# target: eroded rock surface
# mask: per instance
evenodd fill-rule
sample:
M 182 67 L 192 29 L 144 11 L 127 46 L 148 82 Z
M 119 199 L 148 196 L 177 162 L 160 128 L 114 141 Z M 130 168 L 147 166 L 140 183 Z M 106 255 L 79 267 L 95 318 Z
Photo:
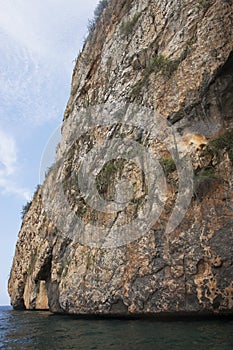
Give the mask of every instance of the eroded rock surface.
M 54 312 L 82 314 L 148 314 L 190 312 L 233 313 L 233 231 L 232 227 L 233 209 L 233 130 L 233 107 L 232 0 L 193 1 L 153 0 L 138 1 L 112 0 L 102 14 L 78 58 L 73 72 L 71 94 L 65 111 L 61 142 L 57 152 L 57 163 L 50 171 L 44 183 L 35 194 L 29 210 L 25 215 L 19 235 L 9 282 L 9 292 L 14 309 L 49 309 Z M 96 181 L 98 192 L 104 200 L 111 201 L 115 198 L 117 182 L 122 178 L 132 182 L 133 198 L 124 210 L 107 213 L 90 207 L 83 198 L 74 175 L 78 172 L 85 155 L 98 145 L 112 138 L 134 140 L 158 158 L 166 176 L 167 196 L 159 219 L 143 234 L 120 246 L 95 245 L 85 244 L 85 236 L 95 237 L 88 225 L 108 227 L 110 234 L 116 227 L 133 221 L 146 201 L 148 183 L 143 173 L 135 163 L 120 159 L 110 161 L 105 164 Z M 102 105 L 110 106 L 112 115 L 123 111 L 127 115 L 132 105 L 152 111 L 152 119 L 145 120 L 146 130 L 129 124 L 129 117 L 111 125 L 98 125 L 76 138 L 87 121 L 84 117 L 80 122 L 79 114 L 83 109 Z M 179 175 L 169 144 L 173 150 L 177 147 L 191 159 L 194 174 L 192 199 L 183 219 L 171 233 L 166 228 L 175 206 L 179 191 Z M 84 239 L 75 239 L 77 229 L 71 220 L 65 221 L 68 225 L 60 226 L 62 216 L 66 214 L 64 203 L 56 193 L 61 183 L 63 193 L 71 212 L 81 218 L 86 230 Z M 155 123 L 159 131 L 156 139 L 150 132 Z M 49 202 L 43 201 L 49 188 Z M 176 141 L 172 148 L 173 135 Z

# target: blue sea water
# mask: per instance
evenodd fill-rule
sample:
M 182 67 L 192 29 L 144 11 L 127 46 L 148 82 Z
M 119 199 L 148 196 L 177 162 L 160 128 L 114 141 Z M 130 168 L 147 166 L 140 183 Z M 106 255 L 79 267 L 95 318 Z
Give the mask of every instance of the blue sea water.
M 21 312 L 12 310 L 8 307 L 0 307 L 0 349 L 43 349 L 47 350 L 52 349 L 74 349 L 87 350 L 96 349 L 113 350 L 117 349 L 138 350 L 162 350 L 166 349 L 171 350 L 216 350 L 233 350 L 233 320 L 177 321 L 140 320 L 114 319 L 81 319 L 76 317 L 57 315 L 53 315 L 48 312 L 31 312 L 25 311 Z

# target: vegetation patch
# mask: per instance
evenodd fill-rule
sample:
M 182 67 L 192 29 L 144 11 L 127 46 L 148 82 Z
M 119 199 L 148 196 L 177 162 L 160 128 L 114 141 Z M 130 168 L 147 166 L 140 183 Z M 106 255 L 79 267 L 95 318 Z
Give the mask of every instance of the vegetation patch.
M 76 213 L 79 217 L 83 218 L 87 212 L 88 209 L 86 205 L 80 201 L 78 201 L 77 205 L 78 207 L 76 211 Z
M 158 56 L 154 58 L 146 69 L 146 75 L 148 76 L 153 72 L 160 72 L 164 75 L 168 77 L 170 77 L 175 70 L 177 69 L 180 62 L 180 60 L 172 60 L 162 55 L 158 55 Z
M 120 29 L 121 35 L 126 36 L 127 36 L 132 33 L 133 30 L 141 14 L 140 13 L 136 13 L 133 17 L 132 20 L 125 22 L 122 24 Z
M 167 176 L 172 173 L 176 170 L 176 166 L 174 160 L 171 158 L 161 158 L 163 159 L 159 159 L 161 160 L 159 161 L 163 169 L 166 176 Z
M 97 21 L 100 17 L 102 14 L 104 10 L 107 6 L 109 2 L 109 0 L 100 0 L 96 7 L 94 12 L 94 16 L 93 19 L 89 20 L 88 23 L 88 29 L 89 33 L 93 32 L 94 28 L 95 29 Z
M 146 83 L 147 78 L 146 80 L 145 78 L 145 76 L 143 79 L 139 81 L 133 86 L 131 90 L 131 94 L 133 97 L 137 97 L 140 93 L 144 85 L 145 87 Z
M 228 132 L 216 139 L 209 141 L 207 147 L 206 146 L 206 151 L 212 154 L 218 158 L 218 160 L 220 160 L 222 152 L 222 150 L 226 150 L 228 153 L 231 161 L 233 164 L 233 131 L 229 131 L 231 132 Z
M 202 200 L 203 198 L 213 187 L 221 179 L 215 174 L 215 170 L 214 167 L 210 166 L 209 167 L 203 168 L 196 173 L 194 177 L 194 194 L 196 199 Z
M 96 177 L 96 184 L 99 194 L 103 195 L 107 193 L 110 184 L 112 179 L 116 176 L 121 174 L 125 164 L 126 160 L 124 159 L 116 159 L 118 160 L 113 160 L 106 163 L 100 172 Z
M 26 214 L 29 210 L 31 206 L 32 202 L 33 201 L 29 201 L 24 205 L 23 206 L 21 212 L 21 216 L 22 220 L 23 220 Z
M 137 97 L 140 92 L 141 92 L 142 88 L 148 84 L 150 75 L 154 72 L 156 73 L 161 72 L 165 77 L 170 78 L 174 71 L 178 68 L 179 64 L 185 57 L 182 55 L 179 59 L 175 60 L 165 57 L 164 56 L 160 54 L 150 61 L 146 68 L 145 69 L 143 78 L 134 85 L 131 90 L 131 94 L 133 97 Z
M 209 7 L 211 7 L 212 4 L 210 0 L 200 0 L 198 1 L 200 6 L 200 7 L 206 11 Z

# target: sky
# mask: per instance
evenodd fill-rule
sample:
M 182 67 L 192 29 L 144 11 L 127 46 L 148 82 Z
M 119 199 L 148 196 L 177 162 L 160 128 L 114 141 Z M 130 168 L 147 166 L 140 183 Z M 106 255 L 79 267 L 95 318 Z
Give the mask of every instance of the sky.
M 7 291 L 7 283 L 13 258 L 18 233 L 21 223 L 21 213 L 22 207 L 32 196 L 40 180 L 40 163 L 45 146 L 53 133 L 61 124 L 65 107 L 69 97 L 72 72 L 75 60 L 83 45 L 87 32 L 88 19 L 92 18 L 98 0 L 0 0 L 0 220 L 1 224 L 0 229 L 1 242 L 0 247 L 0 305 L 9 305 L 9 297 Z

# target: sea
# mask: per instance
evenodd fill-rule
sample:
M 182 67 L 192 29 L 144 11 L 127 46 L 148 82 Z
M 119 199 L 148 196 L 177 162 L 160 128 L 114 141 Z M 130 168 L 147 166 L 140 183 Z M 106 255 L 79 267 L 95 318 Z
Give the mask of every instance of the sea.
M 136 350 L 174 350 L 220 350 L 233 350 L 233 320 L 226 319 L 212 320 L 180 320 L 128 319 L 115 319 L 81 318 L 73 316 L 63 315 L 56 315 L 43 311 L 14 311 L 9 307 L 0 307 L 0 349 L 43 349 L 47 350 L 52 349 L 73 349 L 88 350 L 92 349 L 111 350 L 119 349 Z

